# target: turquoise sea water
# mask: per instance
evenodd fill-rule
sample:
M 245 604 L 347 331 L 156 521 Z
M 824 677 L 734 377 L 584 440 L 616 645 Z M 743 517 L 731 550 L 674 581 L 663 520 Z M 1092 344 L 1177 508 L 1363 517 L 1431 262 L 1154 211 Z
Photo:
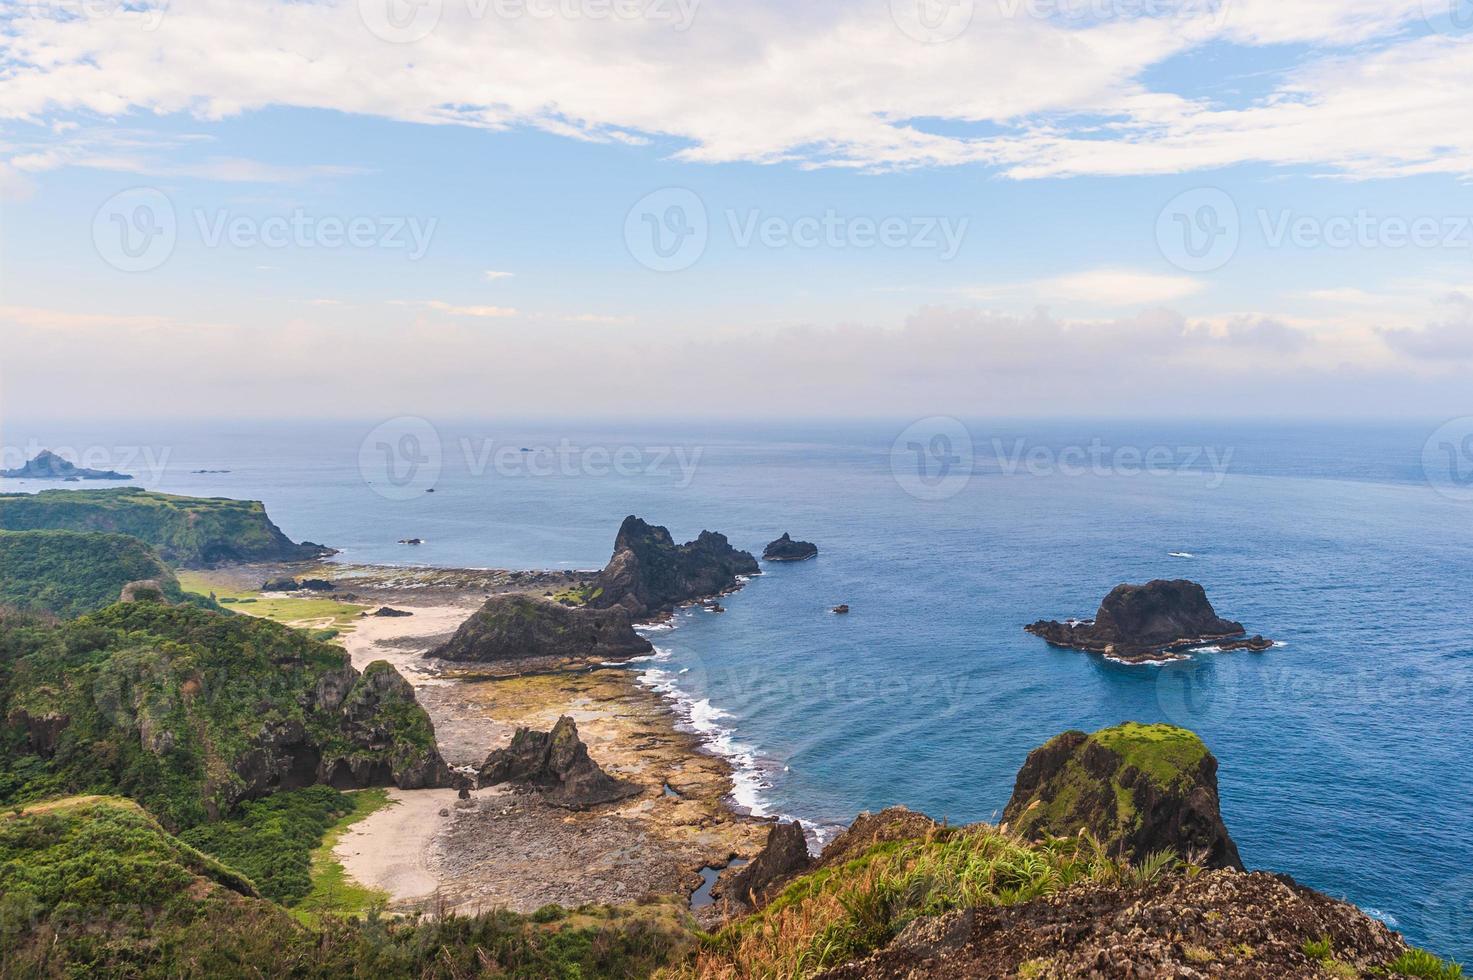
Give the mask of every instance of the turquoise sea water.
M 724 616 L 688 610 L 653 635 L 659 658 L 635 666 L 742 768 L 738 799 L 763 811 L 798 816 L 820 830 L 896 801 L 957 822 L 997 817 L 1027 751 L 1065 728 L 1092 729 L 1127 719 L 1168 721 L 1196 729 L 1219 757 L 1224 815 L 1248 865 L 1273 869 L 1378 913 L 1421 945 L 1473 960 L 1473 613 L 1473 505 L 1428 486 L 1422 452 L 1437 423 L 1376 425 L 1077 422 L 931 423 L 905 434 L 908 423 L 560 426 L 543 423 L 249 423 L 50 425 L 9 421 L 3 433 L 7 465 L 38 445 L 94 451 L 87 464 L 139 471 L 148 486 L 173 492 L 261 498 L 286 533 L 343 548 L 342 560 L 456 566 L 597 568 L 607 559 L 619 519 L 632 512 L 669 527 L 680 541 L 712 528 L 753 552 L 785 530 L 820 545 L 816 561 L 774 566 L 727 600 Z M 1046 646 L 1020 629 L 1037 617 L 1088 616 L 1114 583 L 1181 576 L 1203 582 L 1219 611 L 1283 643 L 1268 653 L 1203 654 L 1183 665 L 1129 666 Z M 394 543 L 405 536 L 427 540 L 415 549 Z

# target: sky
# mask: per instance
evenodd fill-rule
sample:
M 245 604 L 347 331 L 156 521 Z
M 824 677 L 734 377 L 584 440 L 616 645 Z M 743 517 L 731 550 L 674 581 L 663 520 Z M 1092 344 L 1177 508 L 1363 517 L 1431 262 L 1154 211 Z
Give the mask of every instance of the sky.
M 1466 414 L 1473 355 L 1473 4 L 1466 0 L 869 0 L 806 3 L 718 0 L 17 0 L 0 12 L 0 413 L 33 417 L 528 415 L 642 417 L 990 415 L 1438 417 Z

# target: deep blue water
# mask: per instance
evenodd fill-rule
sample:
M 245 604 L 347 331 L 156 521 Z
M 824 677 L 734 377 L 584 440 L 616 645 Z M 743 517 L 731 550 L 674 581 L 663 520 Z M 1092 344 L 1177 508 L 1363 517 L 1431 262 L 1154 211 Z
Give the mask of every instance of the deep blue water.
M 435 434 L 395 429 L 367 440 L 371 423 L 50 426 L 9 423 L 3 433 L 8 465 L 34 445 L 100 448 L 92 463 L 146 472 L 122 447 L 145 446 L 168 463 L 144 483 L 174 492 L 261 498 L 287 533 L 343 548 L 343 560 L 460 566 L 597 568 L 607 559 L 619 519 L 631 512 L 668 526 L 680 541 L 712 527 L 753 552 L 786 529 L 821 546 L 818 560 L 774 567 L 726 600 L 726 615 L 687 612 L 654 637 L 663 657 L 639 668 L 678 688 L 687 711 L 747 764 L 742 799 L 825 827 L 897 801 L 956 822 L 996 818 L 1027 751 L 1065 728 L 1093 729 L 1126 719 L 1171 721 L 1197 730 L 1219 758 L 1224 815 L 1247 864 L 1279 871 L 1380 914 L 1421 945 L 1473 960 L 1473 607 L 1473 507 L 1427 485 L 1422 447 L 1436 425 L 970 423 L 978 459 L 950 470 L 973 475 L 948 499 L 920 499 L 897 424 L 628 426 L 594 431 L 583 425 L 438 423 Z M 1201 581 L 1220 612 L 1284 643 L 1266 654 L 1204 654 L 1186 664 L 1129 667 L 1046 646 L 1020 629 L 1035 618 L 1088 615 L 1114 583 L 1180 576 Z M 1063 447 L 1168 447 L 1170 461 L 1150 475 L 1125 464 L 1103 474 L 1063 472 L 1056 464 L 1006 471 L 1017 440 L 1054 460 Z M 427 461 L 402 489 L 393 485 L 379 460 L 378 442 Z M 1231 451 L 1224 476 L 1184 449 Z M 522 448 L 556 447 L 564 439 L 570 464 Z M 408 535 L 427 539 L 417 550 L 394 543 Z M 827 611 L 841 601 L 853 608 L 846 618 Z M 441 472 L 430 482 L 436 437 Z M 623 446 L 623 472 L 609 472 Z

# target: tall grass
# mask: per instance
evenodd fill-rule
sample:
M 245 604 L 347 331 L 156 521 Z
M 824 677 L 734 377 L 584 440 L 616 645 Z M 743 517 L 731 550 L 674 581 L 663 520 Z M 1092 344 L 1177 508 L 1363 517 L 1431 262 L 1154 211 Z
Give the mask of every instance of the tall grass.
M 821 870 L 792 884 L 761 912 L 726 927 L 706 942 L 682 976 L 755 980 L 797 980 L 879 949 L 916 918 L 962 908 L 1015 905 L 1088 881 L 1129 887 L 1150 883 L 1175 869 L 1180 862 L 1170 852 L 1153 855 L 1135 867 L 1109 857 L 1097 840 L 1087 835 L 1032 844 L 988 826 L 937 829 L 920 839 L 878 845 L 851 861 Z

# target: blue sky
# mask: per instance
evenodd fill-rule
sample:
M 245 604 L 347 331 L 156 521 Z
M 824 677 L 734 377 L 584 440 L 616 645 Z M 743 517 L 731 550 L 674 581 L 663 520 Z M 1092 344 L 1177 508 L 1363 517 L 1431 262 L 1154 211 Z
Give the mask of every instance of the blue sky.
M 1181 4 L 1151 17 L 1126 0 L 1075 0 L 1080 16 L 1060 18 L 1038 0 L 955 0 L 920 40 L 908 1 L 826 5 L 806 10 L 696 0 L 621 20 L 598 16 L 598 0 L 559 0 L 558 14 L 538 18 L 465 0 L 426 0 L 434 27 L 422 37 L 385 39 L 375 0 L 236 6 L 215 1 L 84 9 L 58 0 L 7 18 L 0 76 L 0 205 L 3 209 L 0 408 L 25 415 L 160 408 L 139 375 L 173 377 L 168 409 L 199 414 L 229 389 L 247 414 L 505 411 L 545 395 L 549 377 L 562 377 L 571 410 L 606 415 L 669 413 L 708 395 L 700 414 L 882 414 L 935 411 L 1032 413 L 1177 411 L 1184 398 L 1223 414 L 1456 413 L 1473 353 L 1473 131 L 1460 88 L 1433 82 L 1473 77 L 1473 40 L 1429 1 Z M 1236 246 L 1193 259 L 1180 235 L 1237 226 Z M 689 232 L 671 266 L 649 249 L 667 219 Z M 88 382 L 63 402 L 37 379 L 59 371 Z M 167 227 L 160 249 L 132 260 L 119 243 Z M 467 389 L 491 365 L 509 365 L 491 388 Z M 280 248 L 259 241 L 288 224 L 296 228 Z M 759 401 L 742 396 L 770 382 L 782 393 Z

